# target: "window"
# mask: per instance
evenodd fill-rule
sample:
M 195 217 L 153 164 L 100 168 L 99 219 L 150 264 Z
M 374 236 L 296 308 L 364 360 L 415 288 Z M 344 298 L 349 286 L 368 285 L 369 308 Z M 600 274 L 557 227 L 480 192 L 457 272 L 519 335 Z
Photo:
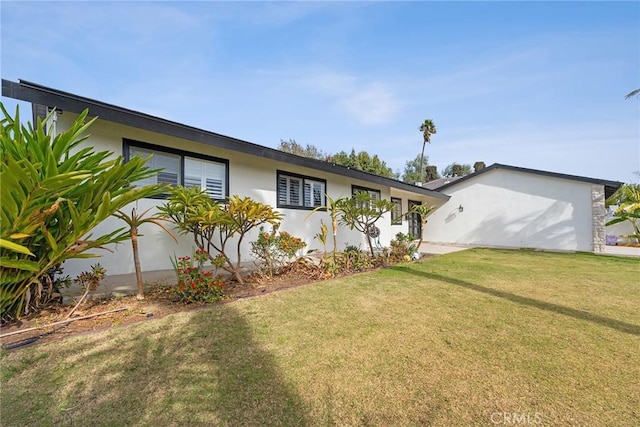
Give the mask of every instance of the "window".
M 392 196 L 391 201 L 394 205 L 394 206 L 391 212 L 391 224 L 394 225 L 401 225 L 402 223 L 402 200 L 398 198 L 393 198 Z
M 277 173 L 277 199 L 278 207 L 303 208 L 313 209 L 313 208 L 326 206 L 325 194 L 326 192 L 326 181 L 310 177 L 279 171 Z
M 136 155 L 145 158 L 151 156 L 146 165 L 153 169 L 163 169 L 156 174 L 146 179 L 133 183 L 139 186 L 160 183 L 167 183 L 174 186 L 183 185 L 187 187 L 194 187 L 202 189 L 213 199 L 224 200 L 228 193 L 228 161 L 206 156 L 199 156 L 195 154 L 125 139 L 124 144 L 125 156 L 127 160 Z
M 352 185 L 352 195 L 354 195 L 359 192 L 364 192 L 370 195 L 371 200 L 379 200 L 381 199 L 381 195 L 380 190 L 376 190 L 358 186 Z M 368 209 L 368 206 L 364 207 Z

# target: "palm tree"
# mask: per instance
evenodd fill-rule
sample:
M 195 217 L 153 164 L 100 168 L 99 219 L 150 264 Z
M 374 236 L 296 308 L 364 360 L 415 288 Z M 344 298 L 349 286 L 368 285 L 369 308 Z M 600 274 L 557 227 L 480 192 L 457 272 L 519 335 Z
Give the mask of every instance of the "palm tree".
M 421 125 L 419 129 L 423 134 L 423 144 L 420 161 L 420 178 L 422 183 L 424 176 L 424 171 L 423 167 L 424 159 L 424 153 L 425 145 L 430 142 L 430 136 L 437 133 L 436 127 L 434 123 L 431 119 L 426 119 Z
M 625 99 L 629 99 L 635 96 L 640 96 L 640 89 L 636 89 L 625 96 Z
M 137 288 L 137 299 L 140 300 L 144 299 L 144 285 L 139 257 L 138 244 L 138 237 L 142 236 L 138 231 L 140 226 L 146 223 L 154 224 L 161 228 L 178 244 L 177 240 L 174 234 L 160 221 L 166 221 L 166 219 L 158 215 L 148 216 L 147 215 L 152 208 L 147 209 L 143 213 L 138 214 L 135 207 L 132 210 L 131 215 L 126 214 L 121 210 L 119 210 L 113 215 L 126 222 L 130 229 L 129 233 L 132 245 L 134 266 L 136 274 Z

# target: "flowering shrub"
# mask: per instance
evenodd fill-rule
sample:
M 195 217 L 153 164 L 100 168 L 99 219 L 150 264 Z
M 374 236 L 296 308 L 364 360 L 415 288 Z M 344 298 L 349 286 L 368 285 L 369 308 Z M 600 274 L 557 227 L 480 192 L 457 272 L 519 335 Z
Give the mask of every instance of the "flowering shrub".
M 391 240 L 390 244 L 391 248 L 390 247 L 389 257 L 391 262 L 408 261 L 412 258 L 417 251 L 417 247 L 410 235 L 399 232 L 395 235 L 395 240 Z
M 265 232 L 261 226 L 257 241 L 251 243 L 251 252 L 258 261 L 261 271 L 271 277 L 276 274 L 293 261 L 292 259 L 303 249 L 307 246 L 302 239 L 295 237 L 285 231 L 277 232 L 277 227 L 273 227 L 270 233 Z
M 186 256 L 175 258 L 172 261 L 177 277 L 177 283 L 170 291 L 175 300 L 185 303 L 202 302 L 214 302 L 223 298 L 224 282 L 219 276 L 215 275 L 215 271 L 203 271 L 205 262 L 209 260 L 209 254 L 205 251 L 199 250 L 194 253 L 193 257 Z M 214 260 L 219 259 L 216 256 Z M 212 264 L 216 265 L 214 261 Z

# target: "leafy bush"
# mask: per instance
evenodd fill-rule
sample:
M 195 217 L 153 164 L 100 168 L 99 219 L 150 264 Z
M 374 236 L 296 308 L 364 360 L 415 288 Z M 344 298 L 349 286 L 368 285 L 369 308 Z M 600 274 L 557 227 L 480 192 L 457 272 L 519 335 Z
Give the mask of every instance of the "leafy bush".
M 395 239 L 390 242 L 389 258 L 391 262 L 399 262 L 399 261 L 411 259 L 414 253 L 416 253 L 417 247 L 410 235 L 399 232 L 396 234 Z
M 251 242 L 251 252 L 258 261 L 261 272 L 271 277 L 275 274 L 277 274 L 290 264 L 306 245 L 303 240 L 283 231 L 277 232 L 278 226 L 273 226 L 270 233 L 265 232 L 263 227 L 260 227 L 258 238 L 255 242 Z
M 157 172 L 146 168 L 144 159 L 136 156 L 127 162 L 107 151 L 97 152 L 87 144 L 85 133 L 95 118 L 85 123 L 88 111 L 81 113 L 69 129 L 53 137 L 47 130 L 46 122 L 52 118 L 51 114 L 43 121 L 39 119 L 35 125 L 22 126 L 17 109 L 14 117 L 9 115 L 1 103 L 3 117 L 0 121 L 0 240 L 0 311 L 3 321 L 17 318 L 46 302 L 47 286 L 54 280 L 47 276 L 53 267 L 60 265 L 67 259 L 93 256 L 88 251 L 128 239 L 130 234 L 122 229 L 94 237 L 91 232 L 97 225 L 130 203 L 144 197 L 152 196 L 164 190 L 162 185 L 136 187 L 131 184 Z
M 158 208 L 163 216 L 173 221 L 182 234 L 192 234 L 198 248 L 209 253 L 209 257 L 213 261 L 212 249 L 224 257 L 225 262 L 221 267 L 232 275 L 238 283 L 243 284 L 243 279 L 240 267 L 241 261 L 243 239 L 253 229 L 267 223 L 273 226 L 279 225 L 283 215 L 270 206 L 254 200 L 249 197 L 241 198 L 237 195 L 233 195 L 227 198 L 227 202 L 223 204 L 211 199 L 206 192 L 198 188 L 188 188 L 179 186 L 171 189 L 167 202 Z M 235 244 L 235 262 L 232 260 L 228 245 Z
M 185 303 L 206 302 L 211 303 L 219 300 L 223 298 L 224 286 L 224 280 L 218 276 L 215 275 L 215 271 L 204 271 L 204 263 L 209 260 L 209 254 L 205 251 L 199 250 L 195 252 L 193 257 L 185 256 L 172 259 L 172 263 L 177 276 L 177 283 L 170 291 L 173 298 L 177 301 Z

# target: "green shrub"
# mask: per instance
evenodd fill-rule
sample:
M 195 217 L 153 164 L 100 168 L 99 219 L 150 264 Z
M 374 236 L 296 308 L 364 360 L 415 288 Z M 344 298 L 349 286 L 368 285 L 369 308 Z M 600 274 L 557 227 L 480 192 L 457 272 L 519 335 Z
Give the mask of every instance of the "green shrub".
M 270 277 L 280 272 L 294 261 L 297 255 L 306 247 L 306 243 L 301 239 L 283 231 L 278 232 L 278 226 L 273 226 L 271 232 L 267 233 L 262 226 L 256 241 L 251 243 L 251 252 L 257 260 L 259 265 L 260 271 Z
M 390 249 L 388 254 L 390 262 L 397 262 L 407 260 L 407 256 L 410 260 L 417 248 L 410 235 L 400 232 L 396 234 L 395 239 L 390 242 Z
M 204 271 L 204 263 L 209 260 L 209 254 L 205 251 L 199 250 L 195 252 L 193 257 L 185 256 L 172 259 L 173 266 L 177 276 L 177 283 L 170 291 L 171 296 L 178 302 L 187 303 L 204 302 L 211 303 L 219 300 L 223 298 L 224 288 L 224 281 L 220 276 L 216 276 L 214 271 Z

